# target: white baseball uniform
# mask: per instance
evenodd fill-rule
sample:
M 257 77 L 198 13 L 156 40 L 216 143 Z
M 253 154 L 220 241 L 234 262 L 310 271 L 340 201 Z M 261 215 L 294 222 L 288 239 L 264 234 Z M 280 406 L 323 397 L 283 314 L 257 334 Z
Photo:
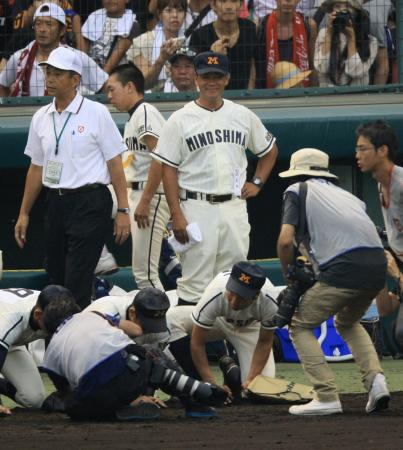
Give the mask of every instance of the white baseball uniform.
M 231 272 L 227 271 L 219 274 L 211 281 L 200 300 L 196 306 L 180 306 L 168 309 L 167 320 L 170 325 L 171 336 L 170 343 L 192 333 L 193 323 L 209 331 L 209 341 L 215 341 L 225 339 L 232 343 L 237 353 L 240 365 L 242 382 L 246 379 L 250 368 L 253 354 L 258 340 L 260 328 L 271 330 L 275 330 L 274 317 L 277 311 L 277 306 L 275 299 L 278 295 L 278 289 L 267 279 L 257 299 L 247 308 L 235 311 L 231 309 L 226 297 L 226 286 Z M 275 365 L 272 351 L 261 374 L 271 377 L 275 377 Z
M 386 205 L 381 196 L 381 203 L 383 216 L 389 244 L 392 249 L 398 258 L 403 262 L 403 167 L 395 165 L 391 174 L 391 181 L 389 191 L 390 198 L 389 205 Z
M 128 308 L 133 305 L 133 301 L 139 290 L 135 290 L 123 295 L 116 295 L 106 296 L 96 300 L 84 309 L 84 311 L 96 311 L 108 316 L 118 319 L 128 320 Z M 141 345 L 146 344 L 165 343 L 169 338 L 171 333 L 164 332 L 162 333 L 149 333 L 135 338 L 136 343 Z M 171 303 L 175 301 L 176 297 L 176 291 L 167 291 L 166 293 Z M 168 329 L 169 331 L 169 324 Z
M 248 147 L 256 156 L 261 157 L 270 152 L 276 140 L 266 129 L 260 120 L 254 113 L 243 106 L 225 99 L 222 106 L 217 111 L 211 111 L 199 106 L 194 100 L 172 114 L 164 126 L 153 157 L 161 162 L 177 169 L 183 213 L 188 223 L 197 222 L 202 234 L 202 242 L 181 254 L 182 278 L 178 279 L 178 297 L 188 302 L 197 303 L 209 282 L 221 271 L 230 269 L 235 262 L 247 259 L 250 227 L 248 220 L 246 201 L 240 199 L 241 189 L 246 179 L 247 158 L 245 152 Z
M 12 288 L 0 290 L 0 346 L 2 351 L 7 351 L 7 355 L 3 366 L 0 370 L 5 379 L 11 383 L 16 388 L 15 400 L 20 404 L 26 407 L 30 407 L 39 408 L 42 404 L 45 397 L 45 390 L 40 375 L 33 358 L 25 346 L 27 344 L 31 342 L 45 337 L 45 333 L 40 330 L 36 330 L 32 328 L 31 312 L 36 303 L 40 292 L 21 288 Z
M 147 182 L 150 165 L 152 160 L 151 153 L 152 149 L 147 148 L 144 138 L 146 136 L 153 136 L 158 139 L 165 120 L 155 107 L 141 100 L 128 112 L 131 116 L 125 127 L 124 137 L 128 150 L 123 157 L 123 162 L 126 178 L 131 187 L 128 192 L 129 205 L 131 210 L 132 258 L 132 269 L 137 285 L 141 289 L 148 287 L 155 287 L 164 290 L 159 277 L 158 268 L 163 235 L 170 217 L 169 208 L 161 185 L 150 202 L 150 211 L 149 216 L 150 226 L 146 228 L 139 228 L 134 220 L 134 212 L 142 197 L 144 188 Z

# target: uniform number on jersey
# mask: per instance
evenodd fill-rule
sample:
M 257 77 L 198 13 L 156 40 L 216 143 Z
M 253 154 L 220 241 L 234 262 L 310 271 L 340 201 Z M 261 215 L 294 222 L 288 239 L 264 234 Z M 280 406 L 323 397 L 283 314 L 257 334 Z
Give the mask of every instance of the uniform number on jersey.
M 25 298 L 34 293 L 34 291 L 28 289 L 20 288 L 11 288 L 7 289 L 3 289 L 2 291 L 7 292 L 9 292 L 15 295 L 20 298 Z

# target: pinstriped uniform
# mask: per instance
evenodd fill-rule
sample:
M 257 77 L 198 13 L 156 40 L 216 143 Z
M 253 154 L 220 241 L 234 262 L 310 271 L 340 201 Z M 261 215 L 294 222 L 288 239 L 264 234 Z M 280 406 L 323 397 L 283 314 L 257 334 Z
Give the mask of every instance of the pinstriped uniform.
M 188 223 L 196 222 L 201 229 L 203 241 L 181 255 L 183 277 L 178 280 L 178 297 L 188 302 L 197 303 L 209 282 L 221 271 L 230 269 L 235 262 L 247 259 L 250 229 L 245 201 L 239 198 L 241 188 L 246 180 L 247 159 L 246 154 L 247 148 L 259 158 L 271 151 L 276 139 L 264 126 L 258 117 L 251 111 L 243 106 L 224 99 L 222 106 L 213 112 L 193 102 L 188 103 L 181 109 L 172 114 L 165 125 L 153 157 L 163 163 L 177 169 L 178 181 L 181 192 L 181 207 Z M 228 201 L 213 204 L 203 199 L 206 194 L 225 195 L 230 197 Z M 185 191 L 191 191 L 199 196 L 195 199 L 187 198 Z
M 151 154 L 152 149 L 148 149 L 144 140 L 145 136 L 152 136 L 158 139 L 165 120 L 155 107 L 141 100 L 129 112 L 130 118 L 125 127 L 124 138 L 128 150 L 123 156 L 123 164 L 127 181 L 140 183 L 137 189 L 128 188 L 128 196 L 131 213 L 132 255 L 132 269 L 137 285 L 141 289 L 152 286 L 164 290 L 159 278 L 158 269 L 162 240 L 165 229 L 170 216 L 167 202 L 161 184 L 150 203 L 149 227 L 140 229 L 134 219 L 134 212 L 142 197 L 145 184 L 148 178 L 148 173 L 152 159 Z
M 38 339 L 42 339 L 46 336 L 43 331 L 32 329 L 30 320 L 31 312 L 37 301 L 40 292 L 24 289 L 11 288 L 9 289 L 0 290 L 0 352 L 7 352 L 7 356 L 3 365 L 0 369 L 1 375 L 16 388 L 15 400 L 22 405 L 28 407 L 40 407 L 44 399 L 45 393 L 41 378 L 35 363 L 32 357 L 29 353 L 25 345 Z

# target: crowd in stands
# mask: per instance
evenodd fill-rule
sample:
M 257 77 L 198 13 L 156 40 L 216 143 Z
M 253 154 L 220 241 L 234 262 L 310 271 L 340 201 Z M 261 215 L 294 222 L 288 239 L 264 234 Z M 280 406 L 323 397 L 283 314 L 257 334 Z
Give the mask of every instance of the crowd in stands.
M 145 78 L 147 92 L 174 92 L 195 90 L 193 58 L 198 53 L 210 50 L 226 54 L 229 58 L 231 78 L 226 89 L 236 89 L 381 85 L 397 81 L 395 23 L 397 19 L 393 0 L 162 0 L 0 0 L 0 96 L 36 96 L 46 95 L 43 72 L 38 64 L 46 59 L 51 51 L 59 45 L 74 47 L 80 52 L 85 70 L 82 79 L 81 93 L 88 94 L 102 91 L 108 75 L 117 65 L 131 62 L 140 68 Z

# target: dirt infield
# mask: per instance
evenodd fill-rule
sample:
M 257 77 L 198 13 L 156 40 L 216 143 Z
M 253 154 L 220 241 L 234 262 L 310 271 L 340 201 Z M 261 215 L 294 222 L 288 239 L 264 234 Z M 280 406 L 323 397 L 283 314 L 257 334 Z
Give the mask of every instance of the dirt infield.
M 204 420 L 184 419 L 182 410 L 176 409 L 164 410 L 163 418 L 155 422 L 141 423 L 73 423 L 63 415 L 34 412 L 18 408 L 13 410 L 13 415 L 0 420 L 0 448 L 20 450 L 29 449 L 77 450 L 86 449 L 102 450 L 109 449 L 119 450 L 128 449 L 166 450 L 219 449 L 244 450 L 248 448 L 256 449 L 293 450 L 362 449 L 369 450 L 376 449 L 395 450 L 403 448 L 403 392 L 393 393 L 390 409 L 377 415 L 367 416 L 363 412 L 367 396 L 362 394 L 348 395 L 341 396 L 345 414 L 328 417 L 302 418 L 289 415 L 285 405 L 247 405 L 219 408 L 219 418 Z

